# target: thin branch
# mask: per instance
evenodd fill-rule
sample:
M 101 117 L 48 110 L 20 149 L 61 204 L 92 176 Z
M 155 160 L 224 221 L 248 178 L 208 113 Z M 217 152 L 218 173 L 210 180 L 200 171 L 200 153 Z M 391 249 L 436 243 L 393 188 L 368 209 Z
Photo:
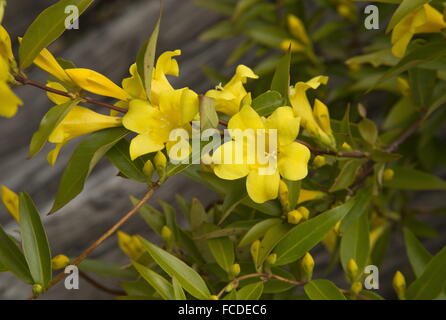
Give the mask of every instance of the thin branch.
M 125 292 L 121 290 L 111 289 L 101 284 L 95 280 L 93 279 L 85 273 L 81 271 L 79 271 L 79 275 L 89 283 L 97 289 L 115 296 L 122 296 L 127 294 Z
M 28 85 L 36 87 L 45 91 L 60 95 L 66 97 L 70 98 L 74 98 L 78 97 L 78 95 L 70 92 L 66 92 L 59 90 L 51 88 L 45 85 L 30 79 L 17 75 L 15 75 L 15 80 L 24 85 Z M 84 101 L 84 102 L 103 107 L 123 113 L 125 113 L 128 111 L 126 109 L 115 106 L 104 102 L 92 99 L 85 97 L 81 97 Z
M 79 256 L 70 264 L 73 265 L 78 265 L 94 251 L 98 247 L 107 239 L 112 235 L 124 224 L 136 213 L 137 213 L 142 206 L 150 199 L 156 190 L 160 186 L 156 182 L 152 187 L 144 196 L 141 200 L 114 225 L 99 238 Z M 46 291 L 64 279 L 67 274 L 62 272 L 51 281 L 46 289 Z M 29 299 L 34 299 L 38 296 L 33 296 Z

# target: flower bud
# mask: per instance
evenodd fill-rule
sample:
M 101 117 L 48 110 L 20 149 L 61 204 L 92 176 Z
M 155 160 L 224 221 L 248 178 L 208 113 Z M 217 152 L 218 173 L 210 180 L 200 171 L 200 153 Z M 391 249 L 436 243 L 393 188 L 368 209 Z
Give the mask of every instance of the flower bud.
M 217 295 L 211 295 L 210 300 L 219 300 L 219 299 Z
M 354 259 L 350 259 L 347 264 L 346 270 L 347 272 L 348 279 L 353 283 L 356 279 L 358 275 L 358 266 L 355 260 Z
M 261 244 L 260 240 L 256 240 L 251 244 L 250 251 L 252 257 L 255 262 L 257 261 L 260 248 L 260 244 Z
M 346 142 L 344 142 L 341 147 L 342 148 L 346 150 L 352 150 L 352 147 Z
M 297 210 L 293 210 L 293 211 L 288 212 L 287 217 L 288 223 L 293 224 L 297 224 L 301 221 L 303 217 L 300 211 Z
M 161 236 L 166 243 L 170 243 L 169 242 L 172 238 L 172 232 L 169 227 L 165 225 L 165 226 L 162 227 L 161 232 Z
M 55 270 L 61 269 L 66 267 L 70 262 L 70 260 L 67 256 L 63 255 L 58 255 L 54 257 L 53 257 L 51 261 L 52 263 L 52 269 Z
M 273 253 L 271 254 L 267 257 L 266 262 L 270 265 L 274 265 L 276 263 L 277 259 L 277 254 Z
M 302 217 L 304 220 L 308 220 L 310 212 L 306 207 L 302 206 L 296 209 L 301 213 Z
M 398 296 L 398 297 L 400 300 L 404 300 L 405 298 L 406 287 L 406 283 L 404 275 L 399 271 L 397 271 L 394 276 L 393 279 L 393 287 Z
M 153 160 L 156 169 L 160 178 L 160 182 L 162 182 L 166 178 L 165 176 L 167 163 L 167 159 L 163 152 L 159 151 L 158 151 L 155 156 Z
M 313 161 L 313 165 L 315 168 L 319 168 L 325 165 L 326 164 L 326 160 L 324 156 L 321 156 L 319 155 L 315 157 Z
M 315 263 L 313 258 L 309 252 L 307 252 L 303 257 L 300 262 L 302 280 L 305 281 L 310 281 L 312 277 Z
M 340 230 L 341 222 L 341 221 L 338 221 L 334 227 L 333 230 L 339 237 L 341 234 Z
M 281 204 L 283 209 L 287 211 L 289 208 L 289 190 L 287 184 L 282 180 L 280 180 L 279 189 L 279 200 Z
M 241 270 L 240 265 L 236 263 L 237 264 L 233 264 L 230 268 L 230 274 L 235 277 L 239 275 Z
M 39 296 L 43 291 L 43 286 L 39 284 L 34 284 L 32 288 L 32 291 L 35 296 Z
M 148 160 L 144 165 L 143 170 L 144 175 L 146 176 L 148 181 L 150 181 L 152 178 L 154 171 L 154 167 L 152 161 Z
M 363 286 L 361 282 L 360 281 L 356 281 L 352 283 L 351 288 L 350 290 L 352 294 L 356 295 L 360 293 L 362 290 Z
M 386 169 L 383 174 L 383 180 L 385 181 L 389 181 L 393 179 L 394 175 L 394 171 L 391 169 Z
M 117 234 L 118 238 L 118 244 L 121 250 L 130 258 L 134 260 L 138 260 L 142 255 L 144 253 L 144 249 L 138 237 L 136 236 L 131 236 L 119 230 Z
M 14 219 L 18 222 L 19 222 L 19 198 L 17 194 L 5 186 L 1 186 L 1 199 L 3 203 L 7 210 Z

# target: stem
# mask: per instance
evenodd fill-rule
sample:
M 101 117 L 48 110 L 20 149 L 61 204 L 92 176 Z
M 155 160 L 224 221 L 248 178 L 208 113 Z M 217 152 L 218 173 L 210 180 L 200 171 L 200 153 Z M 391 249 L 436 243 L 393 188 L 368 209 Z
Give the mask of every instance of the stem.
M 45 91 L 49 92 L 70 98 L 74 98 L 79 95 L 75 93 L 67 92 L 51 88 L 45 85 L 30 79 L 24 77 L 19 75 L 15 75 L 15 79 L 19 82 L 24 85 L 30 85 L 36 87 Z M 126 114 L 127 110 L 107 103 L 85 97 L 81 97 L 84 101 L 84 102 L 103 107 L 117 111 Z
M 99 238 L 79 256 L 70 264 L 77 266 L 86 258 L 98 247 L 107 239 L 112 235 L 140 209 L 152 196 L 155 191 L 160 185 L 156 183 L 148 191 L 141 200 L 114 225 Z M 62 271 L 58 276 L 51 281 L 46 289 L 47 290 L 51 288 L 65 278 L 66 274 Z M 38 296 L 33 296 L 29 299 L 34 299 Z
M 118 296 L 122 296 L 126 294 L 124 291 L 120 290 L 111 289 L 106 287 L 95 280 L 93 279 L 85 273 L 81 271 L 79 271 L 79 275 L 89 283 L 96 288 L 104 292 L 108 293 L 112 295 Z

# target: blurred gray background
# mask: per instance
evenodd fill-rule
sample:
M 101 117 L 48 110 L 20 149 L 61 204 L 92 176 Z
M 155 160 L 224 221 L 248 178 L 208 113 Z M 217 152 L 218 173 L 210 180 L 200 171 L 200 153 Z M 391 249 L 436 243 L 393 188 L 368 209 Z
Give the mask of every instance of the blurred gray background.
M 94 5 L 80 18 L 80 30 L 69 30 L 50 47 L 55 55 L 74 61 L 78 67 L 90 68 L 102 73 L 118 83 L 128 74 L 128 67 L 132 64 L 140 46 L 148 37 L 158 16 L 159 0 L 96 0 Z M 63 168 L 76 142 L 64 147 L 55 167 L 49 166 L 45 159 L 48 148 L 31 160 L 27 160 L 28 144 L 42 117 L 53 104 L 37 88 L 23 87 L 16 90 L 25 103 L 14 119 L 0 119 L 0 185 L 5 185 L 16 191 L 28 191 L 42 213 L 48 212 L 53 200 Z M 117 177 L 117 170 L 105 163 L 101 163 L 93 172 L 82 194 L 60 212 L 44 219 L 53 255 L 62 254 L 75 257 L 111 226 L 130 208 L 129 195 L 141 196 L 145 189 L 142 185 Z M 228 68 L 224 65 L 227 58 L 237 44 L 237 40 L 214 42 L 199 42 L 198 35 L 221 18 L 195 5 L 192 0 L 165 0 L 164 13 L 160 36 L 158 53 L 168 50 L 182 49 L 182 55 L 178 59 L 180 63 L 180 77 L 172 80 L 176 88 L 188 86 L 199 92 L 203 92 L 214 86 L 200 70 L 205 64 L 230 75 L 235 67 Z M 50 0 L 15 0 L 8 2 L 4 23 L 17 49 L 17 36 L 23 35 L 26 29 L 39 12 L 55 2 Z M 179 192 L 186 198 L 198 197 L 207 204 L 217 197 L 214 193 L 182 176 L 172 178 L 155 196 L 174 205 L 174 195 Z M 400 238 L 398 236 L 388 256 L 392 257 L 381 272 L 381 294 L 392 295 L 390 285 L 391 277 L 397 268 L 410 274 Z M 80 290 L 67 291 L 60 284 L 41 297 L 44 299 L 110 299 L 114 296 L 99 291 L 81 279 Z M 0 299 L 24 299 L 30 295 L 30 288 L 7 274 L 0 274 Z M 127 264 L 127 260 L 117 247 L 116 236 L 109 239 L 93 253 L 90 257 Z M 139 217 L 135 217 L 122 228 L 129 233 L 137 233 L 149 236 L 148 228 Z M 13 233 L 17 226 L 2 206 L 0 212 L 0 224 Z M 328 258 L 321 248 L 316 248 L 313 252 L 318 270 L 322 271 L 328 263 Z M 47 78 L 41 70 L 30 69 L 28 73 L 30 78 L 41 81 Z M 434 252 L 445 242 L 439 239 L 425 242 Z M 113 280 L 101 279 L 92 275 L 100 282 L 112 288 L 119 289 L 118 283 Z M 332 277 L 340 285 L 345 285 L 342 273 L 337 271 Z M 439 230 L 445 227 L 444 219 L 437 219 L 435 223 Z M 425 198 L 418 205 L 435 202 Z M 251 65 L 248 57 L 244 63 Z

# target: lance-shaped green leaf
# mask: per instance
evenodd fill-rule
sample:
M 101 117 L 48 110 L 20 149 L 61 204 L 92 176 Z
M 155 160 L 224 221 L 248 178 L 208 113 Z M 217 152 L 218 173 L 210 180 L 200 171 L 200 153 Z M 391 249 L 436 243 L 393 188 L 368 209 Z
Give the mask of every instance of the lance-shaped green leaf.
M 232 187 L 229 191 L 229 193 L 225 195 L 224 201 L 222 207 L 222 215 L 218 223 L 221 224 L 231 213 L 244 199 L 248 197 L 246 189 L 246 179 L 240 179 L 232 181 Z
M 366 160 L 362 159 L 354 159 L 346 161 L 339 174 L 336 178 L 334 182 L 329 191 L 334 192 L 348 188 L 354 181 L 360 169 Z
M 227 237 L 220 237 L 222 238 L 208 239 L 207 243 L 212 255 L 220 267 L 228 273 L 234 262 L 235 257 L 234 252 L 234 246 L 232 241 Z
M 176 278 L 172 278 L 172 285 L 173 287 L 175 300 L 186 300 L 186 296 L 182 287 L 178 280 Z
M 39 15 L 28 28 L 20 44 L 19 51 L 20 68 L 24 69 L 30 66 L 41 50 L 45 48 L 55 40 L 62 35 L 66 28 L 65 24 L 68 17 L 67 13 L 65 11 L 68 6 L 73 6 L 77 7 L 79 14 L 83 13 L 94 0 L 61 0 L 40 13 Z
M 324 279 L 319 279 L 311 281 L 304 286 L 304 290 L 308 297 L 312 300 L 346 300 L 345 296 L 341 292 L 334 283 L 328 280 Z
M 211 295 L 206 284 L 199 274 L 193 269 L 171 254 L 144 239 L 139 237 L 146 250 L 147 250 L 152 257 L 163 270 L 172 277 L 175 277 L 180 283 L 183 288 L 193 296 L 198 299 L 204 300 L 209 299 Z
M 254 241 L 264 236 L 266 232 L 274 226 L 281 223 L 283 221 L 279 218 L 270 218 L 259 222 L 250 229 L 243 237 L 240 241 L 238 245 L 238 247 L 242 247 L 250 244 Z
M 33 284 L 33 280 L 26 261 L 24 256 L 22 252 L 16 244 L 4 230 L 0 225 L 0 262 L 7 270 L 11 272 L 26 283 Z
M 292 229 L 292 225 L 287 223 L 283 223 L 281 224 L 275 225 L 266 232 L 261 242 L 259 252 L 258 258 L 256 262 L 256 267 L 260 267 L 268 257 L 269 255 L 277 245 L 290 231 Z
M 369 254 L 370 245 L 369 234 L 368 215 L 364 214 L 360 217 L 346 229 L 342 237 L 340 247 L 340 255 L 343 268 L 347 271 L 347 264 L 350 259 L 354 259 L 358 266 L 359 271 L 362 272 L 366 264 Z
M 384 182 L 384 186 L 397 189 L 406 190 L 446 190 L 446 182 L 440 178 L 429 173 L 424 172 L 413 168 L 399 166 L 392 168 L 394 171 L 394 176 L 392 180 Z
M 426 266 L 429 262 L 431 260 L 432 256 L 427 250 L 415 236 L 408 228 L 404 228 L 404 241 L 405 239 L 406 252 L 415 275 L 418 277 L 422 274 Z
M 21 233 L 23 251 L 35 284 L 39 284 L 46 288 L 52 277 L 51 256 L 50 249 L 46 234 L 38 212 L 32 200 L 27 193 L 20 193 L 19 198 L 20 229 Z
M 161 212 L 149 205 L 146 204 L 141 207 L 139 211 L 140 215 L 144 220 L 157 234 L 161 236 L 161 231 L 163 226 L 166 225 L 166 220 L 164 216 Z M 130 199 L 134 207 L 135 206 L 140 202 L 140 200 L 132 196 L 131 195 Z
M 133 161 L 130 157 L 129 151 L 130 145 L 128 141 L 123 139 L 116 144 L 106 153 L 106 157 L 119 169 L 121 174 L 130 179 L 135 181 L 142 182 L 147 182 L 147 178 L 143 171 L 144 163 L 141 157 L 134 160 Z
M 441 294 L 446 284 L 446 274 L 444 271 L 446 268 L 446 247 L 444 247 L 439 253 L 432 258 L 426 266 L 423 272 L 409 287 L 407 291 L 407 298 L 411 300 L 430 300 L 434 299 Z
M 358 124 L 358 129 L 360 134 L 365 141 L 371 145 L 375 145 L 376 142 L 378 137 L 378 130 L 375 123 L 369 119 L 365 118 Z
M 150 101 L 151 98 L 151 90 L 152 76 L 154 68 L 156 52 L 157 43 L 158 39 L 160 26 L 161 22 L 162 10 L 160 10 L 159 16 L 155 26 L 149 39 L 143 46 L 140 50 L 138 54 L 136 64 L 138 73 L 141 79 L 147 96 Z
M 280 107 L 284 105 L 283 99 L 280 93 L 276 91 L 268 91 L 253 99 L 252 104 L 253 109 L 255 109 L 259 115 L 264 116 L 270 115 L 273 111 Z
M 78 266 L 80 270 L 89 273 L 93 273 L 98 276 L 106 278 L 127 279 L 131 278 L 135 278 L 139 275 L 131 268 L 125 268 L 121 265 L 112 262 L 93 259 L 84 259 Z
M 264 288 L 263 282 L 260 281 L 255 283 L 249 284 L 243 287 L 239 290 L 237 292 L 237 299 L 240 300 L 258 300 L 261 296 L 263 292 L 263 288 Z
M 346 231 L 346 229 L 360 217 L 368 212 L 369 206 L 371 201 L 372 195 L 370 188 L 366 188 L 359 191 L 354 199 L 354 205 L 342 221 L 340 228 L 340 230 L 342 233 Z
M 432 0 L 402 0 L 400 5 L 395 12 L 392 17 L 390 21 L 386 30 L 386 32 L 390 32 L 401 20 L 412 12 L 421 7 L 425 4 L 430 2 Z
M 288 51 L 281 59 L 277 65 L 272 81 L 271 86 L 271 90 L 276 91 L 281 95 L 284 100 L 286 104 L 289 104 L 289 97 L 290 75 L 291 51 L 292 50 L 288 50 Z
M 31 157 L 38 153 L 45 145 L 49 137 L 53 131 L 62 121 L 65 117 L 72 109 L 76 104 L 80 102 L 80 99 L 75 99 L 75 100 L 67 102 L 63 104 L 52 107 L 45 115 L 42 119 L 40 123 L 38 131 L 34 133 L 30 144 L 29 157 Z
M 50 213 L 54 213 L 55 212 L 64 206 L 79 194 L 83 189 L 86 180 L 94 167 L 107 151 L 128 134 L 128 132 L 125 128 L 119 127 L 102 130 L 94 133 L 84 139 L 75 150 L 65 169 L 61 179 L 54 203 Z
M 208 129 L 213 128 L 217 128 L 219 123 L 219 119 L 215 108 L 215 99 L 208 97 L 204 96 L 200 96 L 200 103 L 199 107 L 200 115 L 200 126 L 202 131 Z
M 301 257 L 323 239 L 325 236 L 336 224 L 340 220 L 350 211 L 355 201 L 351 200 L 346 203 L 330 210 L 294 227 L 278 244 L 274 252 L 277 254 L 278 258 L 276 265 L 283 265 L 295 261 Z
M 175 296 L 173 287 L 166 279 L 157 273 L 146 267 L 136 262 L 132 262 L 133 265 L 138 272 L 156 291 L 163 299 L 168 300 L 174 300 Z

